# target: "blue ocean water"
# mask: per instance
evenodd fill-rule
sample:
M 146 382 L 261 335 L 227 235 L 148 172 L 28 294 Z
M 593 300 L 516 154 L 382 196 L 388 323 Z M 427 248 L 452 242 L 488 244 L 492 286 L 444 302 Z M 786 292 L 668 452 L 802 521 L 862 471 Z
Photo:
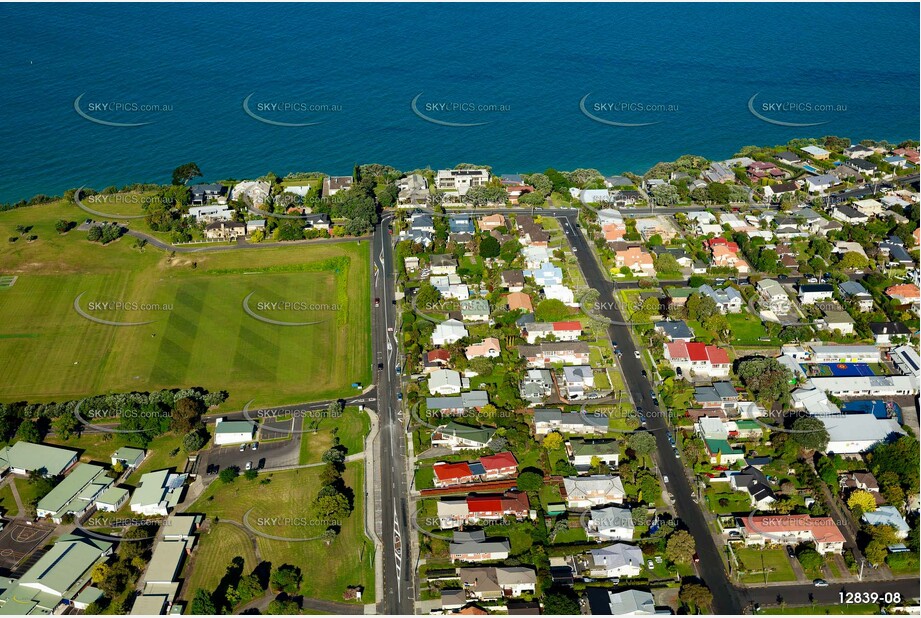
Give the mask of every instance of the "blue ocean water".
M 745 144 L 779 144 L 793 137 L 837 135 L 898 141 L 919 136 L 918 4 L 750 4 L 266 4 L 4 4 L 0 8 L 4 30 L 0 61 L 0 202 L 86 185 L 96 187 L 134 182 L 167 182 L 174 166 L 195 160 L 209 180 L 306 171 L 349 173 L 355 163 L 383 162 L 404 170 L 465 162 L 489 164 L 499 173 L 594 167 L 606 173 L 637 171 L 686 153 L 725 158 Z M 766 117 L 787 122 L 826 124 L 807 127 L 778 126 L 756 118 L 747 107 L 755 94 L 754 109 Z M 80 94 L 80 111 L 103 122 L 151 123 L 134 127 L 106 126 L 79 116 L 73 103 Z M 250 94 L 249 111 L 273 123 L 320 123 L 294 127 L 263 123 L 244 112 L 243 102 Z M 418 112 L 436 121 L 476 126 L 448 126 L 423 119 L 410 106 L 415 98 Z M 652 125 L 624 127 L 593 120 L 579 108 L 603 121 Z

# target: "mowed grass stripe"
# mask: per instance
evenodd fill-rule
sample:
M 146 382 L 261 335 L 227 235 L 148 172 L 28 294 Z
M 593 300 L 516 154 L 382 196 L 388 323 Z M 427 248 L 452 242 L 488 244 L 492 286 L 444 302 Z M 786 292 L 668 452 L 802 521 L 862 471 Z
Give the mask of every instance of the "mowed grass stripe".
M 161 383 L 171 383 L 178 386 L 185 385 L 185 381 L 191 361 L 192 350 L 196 343 L 199 323 L 203 316 L 204 299 L 210 285 L 208 280 L 194 283 L 186 282 L 177 289 L 174 301 L 151 375 L 151 381 Z

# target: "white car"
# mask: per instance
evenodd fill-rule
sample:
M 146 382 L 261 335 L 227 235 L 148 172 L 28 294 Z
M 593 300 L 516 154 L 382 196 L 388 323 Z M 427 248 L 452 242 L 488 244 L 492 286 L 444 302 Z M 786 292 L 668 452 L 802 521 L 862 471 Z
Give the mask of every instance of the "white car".
M 636 359 L 640 359 L 641 357 L 641 355 L 639 351 L 637 350 L 635 350 L 634 355 Z
M 668 484 L 669 480 L 667 475 L 663 475 L 663 482 Z
M 250 461 L 249 460 L 246 464 L 245 469 L 248 471 L 252 469 L 252 462 Z

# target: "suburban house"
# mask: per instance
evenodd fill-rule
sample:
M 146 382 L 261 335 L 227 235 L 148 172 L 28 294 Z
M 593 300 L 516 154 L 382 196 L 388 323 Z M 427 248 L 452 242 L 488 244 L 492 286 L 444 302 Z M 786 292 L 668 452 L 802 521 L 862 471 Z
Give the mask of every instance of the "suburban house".
M 725 381 L 715 382 L 710 386 L 697 386 L 694 390 L 694 399 L 701 408 L 708 409 L 734 409 L 739 401 L 739 394 L 731 382 Z
M 142 475 L 139 485 L 132 495 L 130 506 L 132 512 L 148 516 L 167 516 L 172 509 L 180 502 L 184 485 L 187 475 L 171 473 L 169 469 L 152 472 Z
M 527 493 L 516 490 L 509 490 L 501 494 L 480 494 L 472 493 L 463 498 L 447 498 L 440 500 L 437 504 L 437 512 L 441 527 L 447 529 L 474 523 L 495 522 L 500 521 L 507 517 L 513 517 L 519 521 L 530 518 L 530 506 Z
M 198 184 L 190 186 L 191 203 L 197 205 L 203 205 L 213 201 L 226 203 L 225 195 L 227 191 L 226 186 L 219 184 Z
M 255 208 L 260 208 L 264 205 L 270 194 L 270 186 L 268 182 L 264 181 L 244 181 L 235 185 L 231 191 L 231 199 L 235 201 L 241 201 Z
M 869 221 L 869 217 L 856 209 L 846 204 L 840 204 L 833 207 L 831 214 L 832 218 L 842 222 L 854 225 L 864 224 Z
M 585 532 L 589 539 L 602 541 L 607 540 L 629 541 L 633 539 L 635 527 L 631 509 L 626 507 L 607 506 L 605 507 L 591 509 L 589 518 L 585 522 Z
M 451 561 L 462 561 L 471 562 L 489 560 L 503 560 L 509 558 L 510 546 L 509 541 L 504 539 L 491 539 L 487 541 L 485 531 L 473 531 L 469 532 L 455 531 L 453 535 L 453 541 L 449 545 L 449 556 Z
M 744 459 L 744 451 L 732 447 L 729 442 L 730 434 L 729 427 L 720 418 L 702 417 L 696 421 L 695 429 L 703 441 L 711 464 L 720 465 L 731 465 Z
M 640 548 L 626 543 L 616 543 L 610 546 L 599 549 L 593 549 L 586 553 L 584 558 L 581 562 L 582 569 L 588 577 L 595 578 L 636 577 L 640 575 L 644 562 L 643 554 Z
M 569 365 L 581 365 L 589 363 L 589 347 L 587 343 L 580 341 L 562 341 L 558 342 L 546 342 L 535 345 L 519 345 L 519 354 L 526 359 L 529 367 L 542 368 L 558 363 Z
M 438 348 L 428 352 L 425 357 L 423 373 L 428 374 L 439 368 L 449 366 L 451 358 L 450 351 L 442 348 Z
M 439 369 L 429 373 L 428 387 L 429 392 L 434 395 L 451 395 L 460 393 L 463 387 L 463 383 L 460 372 L 448 369 Z M 469 379 L 466 384 L 469 386 Z
M 810 305 L 820 301 L 831 300 L 834 298 L 834 286 L 830 284 L 800 284 L 798 288 L 798 293 L 799 301 L 804 305 Z
M 36 516 L 40 518 L 49 517 L 57 524 L 61 524 L 64 517 L 69 516 L 79 519 L 92 510 L 95 505 L 95 499 L 112 485 L 115 480 L 107 476 L 105 468 L 97 465 L 82 463 L 76 466 L 67 476 L 36 504 Z
M 564 477 L 563 496 L 569 508 L 585 508 L 615 503 L 622 503 L 626 495 L 620 476 L 606 475 L 593 475 L 589 476 Z
M 542 436 L 554 431 L 567 435 L 603 435 L 608 432 L 609 420 L 606 416 L 573 412 L 564 413 L 559 409 L 536 409 L 533 415 L 535 436 Z
M 664 356 L 682 377 L 690 377 L 692 373 L 696 375 L 704 375 L 714 378 L 724 378 L 729 376 L 731 363 L 727 352 L 719 347 L 697 342 L 687 343 L 681 341 L 664 344 Z
M 824 160 L 828 159 L 830 155 L 829 151 L 819 147 L 810 145 L 799 149 L 806 153 L 812 158 L 816 160 Z
M 585 398 L 585 388 L 594 388 L 594 374 L 592 368 L 586 365 L 563 367 L 562 381 L 563 387 L 569 400 L 577 400 Z
M 841 181 L 834 174 L 822 174 L 815 176 L 807 176 L 805 179 L 805 188 L 809 193 L 824 194 Z
M 582 333 L 581 323 L 577 321 L 571 321 L 569 322 L 556 322 L 552 323 L 540 322 L 535 322 L 527 324 L 523 330 L 522 334 L 528 343 L 534 345 L 538 339 L 554 339 L 558 341 L 576 341 Z
M 350 189 L 353 182 L 353 176 L 325 176 L 323 179 L 323 187 L 322 192 L 324 197 L 329 197 L 334 195 L 341 191 L 344 191 Z
M 490 175 L 488 169 L 450 169 L 446 170 L 439 170 L 436 175 L 435 181 L 437 191 L 456 192 L 459 196 L 464 196 L 470 188 L 484 185 L 489 181 Z
M 877 444 L 891 440 L 905 434 L 897 419 L 891 418 L 878 418 L 872 414 L 845 414 L 847 415 L 815 416 L 824 424 L 829 436 L 829 442 L 824 451 L 844 456 L 855 455 L 869 451 Z M 882 389 L 874 388 L 872 394 L 878 393 Z M 853 382 L 855 378 L 839 378 Z
M 554 383 L 553 378 L 550 370 L 544 369 L 528 369 L 525 373 L 520 385 L 520 392 L 523 399 L 533 404 L 540 403 L 552 394 Z
M 664 335 L 668 341 L 676 341 L 691 342 L 694 338 L 694 334 L 691 328 L 682 320 L 659 321 L 654 324 L 654 330 Z
M 830 332 L 837 331 L 844 335 L 854 334 L 855 330 L 855 321 L 848 312 L 839 310 L 827 310 L 822 312 L 824 317 L 819 322 L 819 328 Z
M 722 289 L 718 289 L 714 288 L 708 284 L 703 284 L 698 289 L 699 293 L 710 298 L 715 302 L 717 307 L 722 314 L 733 313 L 738 313 L 742 311 L 743 303 L 743 298 L 740 292 L 736 288 L 729 286 Z
M 609 588 L 587 588 L 586 590 L 591 615 L 639 616 L 652 615 L 659 613 L 672 613 L 669 611 L 657 611 L 652 593 L 644 590 L 628 589 L 616 592 Z
M 235 211 L 225 205 L 208 205 L 206 206 L 197 206 L 189 208 L 189 215 L 199 222 L 209 222 L 221 220 L 231 220 Z
M 763 190 L 765 197 L 770 198 L 768 199 L 778 198 L 788 194 L 794 194 L 800 188 L 793 180 L 788 182 L 780 183 L 765 186 Z
M 842 297 L 855 305 L 860 312 L 871 312 L 874 306 L 873 297 L 859 281 L 848 280 L 839 284 L 838 289 Z
M 243 222 L 227 220 L 213 221 L 205 226 L 204 231 L 205 237 L 210 240 L 235 240 L 246 235 L 246 224 Z
M 534 309 L 529 295 L 523 292 L 512 292 L 505 297 L 506 299 L 509 311 L 520 310 L 527 313 L 533 313 Z
M 453 421 L 438 427 L 431 436 L 432 447 L 446 447 L 453 451 L 470 450 L 477 450 L 487 447 L 495 432 L 495 429 L 466 426 Z
M 442 416 L 449 415 L 461 415 L 470 410 L 480 410 L 489 403 L 487 391 L 478 390 L 476 391 L 463 392 L 458 395 L 454 396 L 430 397 L 426 399 L 426 410 L 430 412 L 434 412 Z M 469 385 L 467 378 L 463 378 L 466 385 Z
M 776 501 L 775 495 L 765 474 L 760 470 L 751 466 L 747 466 L 737 473 L 731 473 L 729 479 L 731 488 L 749 494 L 752 507 L 759 510 L 770 510 L 772 504 Z
M 524 271 L 525 276 L 534 279 L 536 285 L 543 287 L 553 285 L 561 285 L 563 281 L 563 276 L 562 269 L 549 262 L 545 262 L 537 269 L 529 269 Z
M 396 184 L 398 191 L 398 203 L 401 205 L 420 205 L 425 204 L 429 196 L 428 183 L 425 177 L 419 174 L 412 174 L 399 180 Z
M 921 301 L 921 291 L 917 285 L 913 283 L 901 284 L 888 287 L 885 291 L 886 295 L 890 298 L 901 302 L 903 306 L 916 305 Z
M 488 301 L 484 299 L 476 298 L 460 300 L 461 314 L 463 321 L 484 322 L 489 321 L 490 310 Z
M 572 438 L 565 443 L 566 450 L 570 461 L 579 472 L 587 471 L 591 468 L 593 460 L 612 466 L 617 466 L 619 461 L 620 445 L 616 440 L 588 440 L 577 438 Z
M 778 160 L 789 165 L 799 165 L 803 162 L 801 157 L 792 152 L 788 151 L 784 151 L 779 153 L 774 157 Z
M 468 336 L 468 332 L 461 321 L 454 319 L 449 319 L 436 326 L 432 334 L 432 343 L 436 346 L 444 346 L 458 341 L 463 338 Z
M 215 423 L 215 427 L 214 444 L 218 446 L 232 444 L 239 444 L 249 442 L 253 437 L 256 427 L 253 422 L 245 421 L 229 421 L 223 418 L 218 418 Z
M 76 464 L 79 455 L 77 452 L 61 448 L 19 440 L 11 446 L 7 446 L 0 449 L 0 476 L 8 471 L 14 474 L 26 476 L 33 472 L 38 472 L 47 477 L 59 476 Z
M 633 275 L 640 276 L 654 277 L 656 273 L 655 271 L 653 257 L 641 247 L 635 246 L 624 250 L 619 250 L 615 252 L 615 266 L 618 268 L 628 268 Z
M 890 505 L 880 506 L 875 510 L 866 512 L 862 515 L 861 520 L 866 523 L 873 526 L 882 525 L 888 525 L 895 529 L 895 534 L 898 539 L 906 539 L 910 531 L 910 526 L 899 512 L 897 508 Z
M 501 227 L 508 227 L 507 222 L 504 215 L 498 213 L 494 214 L 486 215 L 479 219 L 479 228 L 483 231 L 491 231 Z
M 492 358 L 499 358 L 501 350 L 499 340 L 493 337 L 489 337 L 478 343 L 465 347 L 465 355 L 468 360 L 481 357 Z
M 822 554 L 843 552 L 845 537 L 832 517 L 813 517 L 809 515 L 751 515 L 742 519 L 742 536 L 746 545 L 797 545 L 804 542 L 815 543 L 816 551 Z
M 524 287 L 524 275 L 522 271 L 518 270 L 506 270 L 501 273 L 501 282 L 503 287 L 511 292 L 521 292 Z
M 470 597 L 483 601 L 519 597 L 523 595 L 536 593 L 537 575 L 533 569 L 526 567 L 513 567 L 497 566 L 495 567 L 474 567 L 458 569 L 458 576 L 462 583 L 464 589 Z

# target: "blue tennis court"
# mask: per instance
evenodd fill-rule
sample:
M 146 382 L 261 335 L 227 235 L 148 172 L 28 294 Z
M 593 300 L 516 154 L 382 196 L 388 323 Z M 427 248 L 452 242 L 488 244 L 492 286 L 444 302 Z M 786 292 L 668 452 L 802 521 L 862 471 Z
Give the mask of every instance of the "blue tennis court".
M 868 376 L 875 375 L 869 365 L 864 363 L 826 363 L 825 366 L 827 366 L 834 377 L 845 377 Z

